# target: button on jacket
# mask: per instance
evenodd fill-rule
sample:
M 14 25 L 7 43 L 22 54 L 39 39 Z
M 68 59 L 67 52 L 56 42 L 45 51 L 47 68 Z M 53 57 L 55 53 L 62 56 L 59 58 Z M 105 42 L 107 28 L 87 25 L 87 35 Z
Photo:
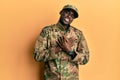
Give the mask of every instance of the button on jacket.
M 36 41 L 34 52 L 34 57 L 36 61 L 44 61 L 45 63 L 45 70 L 44 72 L 45 80 L 79 80 L 79 79 L 78 72 L 79 74 L 78 68 L 78 64 L 83 65 L 87 63 L 89 59 L 89 51 L 87 45 L 86 40 L 82 32 L 82 31 L 79 30 L 72 26 L 71 25 L 67 31 L 64 30 L 63 26 L 59 23 L 56 24 L 44 27 L 41 32 L 37 40 Z M 66 36 L 69 40 L 72 36 L 73 37 L 75 38 L 74 45 L 72 47 L 72 51 L 76 51 L 74 52 L 77 54 L 73 59 L 72 56 L 68 54 L 70 53 L 65 52 L 62 50 L 57 53 L 55 53 L 55 50 L 58 46 L 56 42 L 59 37 L 61 37 L 62 36 Z

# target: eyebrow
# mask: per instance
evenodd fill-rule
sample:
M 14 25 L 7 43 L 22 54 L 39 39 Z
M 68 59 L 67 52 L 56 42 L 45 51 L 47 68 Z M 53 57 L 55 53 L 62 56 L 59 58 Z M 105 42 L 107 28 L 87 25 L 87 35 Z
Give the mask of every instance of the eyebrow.
M 69 12 L 74 14 L 74 11 L 70 10 L 64 10 L 64 12 Z

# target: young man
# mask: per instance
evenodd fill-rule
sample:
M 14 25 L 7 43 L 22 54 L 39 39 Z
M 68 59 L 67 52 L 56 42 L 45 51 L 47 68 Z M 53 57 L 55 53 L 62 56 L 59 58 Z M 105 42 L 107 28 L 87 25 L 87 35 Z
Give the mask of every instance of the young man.
M 61 11 L 60 12 L 60 18 L 57 24 L 51 25 L 43 28 L 41 33 L 36 41 L 34 53 L 34 57 L 36 61 L 44 61 L 45 63 L 45 70 L 44 74 L 45 76 L 45 80 L 79 80 L 78 71 L 78 65 L 80 64 L 82 65 L 87 63 L 89 59 L 89 52 L 85 38 L 82 32 L 74 27 L 70 25 L 74 19 L 78 17 L 78 13 L 77 8 L 71 5 L 65 5 Z

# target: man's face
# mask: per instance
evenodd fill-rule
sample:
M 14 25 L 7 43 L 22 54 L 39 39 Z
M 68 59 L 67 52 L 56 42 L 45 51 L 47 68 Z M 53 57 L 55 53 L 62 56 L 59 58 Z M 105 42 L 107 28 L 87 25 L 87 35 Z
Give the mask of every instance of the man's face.
M 60 21 L 65 25 L 67 25 L 71 24 L 72 20 L 73 22 L 74 16 L 74 12 L 71 10 L 63 10 L 61 13 Z

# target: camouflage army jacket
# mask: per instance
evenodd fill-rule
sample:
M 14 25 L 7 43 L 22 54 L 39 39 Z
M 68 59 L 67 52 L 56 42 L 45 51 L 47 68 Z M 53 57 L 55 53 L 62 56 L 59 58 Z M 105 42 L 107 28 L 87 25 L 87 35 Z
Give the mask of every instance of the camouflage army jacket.
M 78 71 L 78 65 L 81 64 L 86 64 L 88 61 L 89 57 L 89 53 L 86 41 L 84 36 L 82 32 L 79 30 L 71 26 L 69 27 L 68 31 L 66 31 L 64 30 L 62 25 L 60 23 L 56 23 L 58 24 L 48 26 L 43 28 L 37 40 L 36 41 L 34 53 L 34 57 L 36 61 L 44 61 L 45 63 L 45 73 L 44 71 L 45 80 L 79 80 Z M 76 52 L 77 55 L 73 58 L 71 58 L 71 56 L 67 53 L 61 50 L 60 52 L 56 53 L 55 54 L 55 49 L 57 46 L 56 39 L 57 41 L 58 37 L 62 36 L 64 35 L 68 38 L 70 38 L 74 36 L 75 38 L 74 45 L 72 46 L 72 50 Z

